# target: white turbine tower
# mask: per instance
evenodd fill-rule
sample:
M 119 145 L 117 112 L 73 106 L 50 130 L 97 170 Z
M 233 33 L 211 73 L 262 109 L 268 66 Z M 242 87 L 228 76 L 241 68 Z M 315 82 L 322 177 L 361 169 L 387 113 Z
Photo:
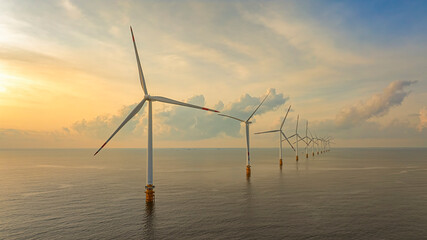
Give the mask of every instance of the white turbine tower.
M 308 136 L 308 121 L 307 119 L 306 126 L 306 133 L 305 137 L 300 140 L 304 141 L 306 144 L 306 148 L 305 146 L 306 154 L 306 158 L 308 158 L 308 152 L 309 144 L 314 140 L 309 137 Z M 305 139 L 307 140 L 304 140 Z
M 319 155 L 319 143 L 320 139 L 318 138 L 316 133 L 315 132 L 316 145 L 317 155 Z
M 315 140 L 310 130 L 309 132 L 311 137 L 312 147 L 312 155 L 314 158 L 315 153 L 314 155 L 314 148 Z
M 288 114 L 291 107 L 290 105 L 285 116 L 283 120 L 279 129 L 267 131 L 260 132 L 254 133 L 257 134 L 261 134 L 278 132 L 279 134 L 279 165 L 282 166 L 283 164 L 282 157 L 283 159 L 282 141 L 282 135 L 291 147 L 295 151 L 294 147 L 292 145 L 289 141 L 285 134 L 282 130 L 286 119 Z
M 246 166 L 246 172 L 247 176 L 250 176 L 251 172 L 250 166 L 251 168 L 250 161 L 250 151 L 249 132 L 249 125 L 253 122 L 250 122 L 250 120 L 254 115 L 256 112 L 266 99 L 269 95 L 270 93 L 269 91 L 265 97 L 254 111 L 249 117 L 247 120 L 243 120 L 236 117 L 231 116 L 223 114 L 218 114 L 221 116 L 227 117 L 241 122 L 246 124 L 245 125 L 246 144 L 247 151 Z
M 150 96 L 148 93 L 142 69 L 137 49 L 133 32 L 132 27 L 130 27 L 138 69 L 140 81 L 141 86 L 144 93 L 144 96 L 138 105 L 135 107 L 114 132 L 100 148 L 96 151 L 94 155 L 96 155 L 116 134 L 126 123 L 140 111 L 146 101 L 148 101 L 148 135 L 147 158 L 147 169 L 146 180 L 147 184 L 145 194 L 146 192 L 146 202 L 154 202 L 153 167 L 153 147 L 152 140 L 153 142 L 152 125 L 152 102 L 160 102 L 172 104 L 205 110 L 207 111 L 218 112 L 218 111 L 194 105 L 173 100 L 165 97 L 157 96 Z
M 298 143 L 300 136 L 298 134 L 298 127 L 299 115 L 297 115 L 296 129 L 296 133 L 288 138 L 291 138 L 295 136 L 296 142 L 295 140 L 296 146 L 296 161 L 300 160 L 298 158 Z

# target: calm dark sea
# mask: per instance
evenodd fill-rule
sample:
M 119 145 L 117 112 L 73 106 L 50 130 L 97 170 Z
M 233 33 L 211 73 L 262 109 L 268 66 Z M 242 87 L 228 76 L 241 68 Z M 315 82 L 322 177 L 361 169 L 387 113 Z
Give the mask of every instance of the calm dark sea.
M 307 160 L 301 155 L 298 165 L 292 152 L 286 150 L 283 168 L 279 169 L 277 149 L 253 149 L 252 176 L 248 181 L 245 174 L 245 149 L 155 149 L 154 181 L 157 200 L 152 208 L 145 205 L 145 149 L 106 149 L 96 157 L 92 157 L 94 149 L 57 150 L 0 150 L 0 239 L 341 239 L 427 239 L 427 149 L 334 149 L 330 152 Z

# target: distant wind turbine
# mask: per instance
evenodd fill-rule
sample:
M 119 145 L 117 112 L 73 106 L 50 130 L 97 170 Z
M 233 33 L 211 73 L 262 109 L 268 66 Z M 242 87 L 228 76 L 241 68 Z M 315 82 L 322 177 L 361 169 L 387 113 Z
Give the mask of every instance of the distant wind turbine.
M 314 148 L 315 140 L 310 130 L 309 132 L 311 137 L 312 147 L 312 155 L 314 158 L 315 153 L 314 155 Z
M 137 63 L 140 81 L 141 86 L 144 93 L 144 96 L 138 105 L 135 107 L 114 132 L 100 148 L 96 151 L 94 155 L 96 155 L 116 134 L 126 123 L 140 111 L 146 101 L 148 101 L 148 135 L 147 158 L 147 169 L 146 180 L 147 184 L 145 194 L 146 192 L 146 202 L 154 202 L 153 167 L 153 148 L 152 117 L 152 102 L 160 102 L 183 106 L 188 107 L 214 112 L 218 112 L 218 111 L 194 105 L 170 99 L 165 97 L 157 96 L 150 96 L 148 93 L 139 57 L 132 28 L 130 27 L 131 34 Z
M 265 97 L 254 111 L 249 117 L 247 120 L 243 120 L 229 115 L 222 114 L 218 114 L 218 115 L 226 117 L 245 123 L 246 144 L 247 151 L 246 166 L 246 172 L 247 176 L 250 176 L 251 172 L 250 157 L 250 151 L 249 132 L 249 125 L 253 122 L 250 122 L 250 120 L 254 115 L 256 112 L 266 99 L 269 95 L 270 93 L 269 91 Z
M 296 133 L 293 135 L 288 138 L 290 138 L 295 137 L 296 141 L 295 139 L 296 147 L 296 161 L 300 160 L 298 158 L 298 146 L 299 138 L 301 138 L 298 133 L 298 127 L 299 115 L 297 115 L 296 128 Z
M 294 147 L 292 145 L 285 134 L 282 130 L 286 119 L 288 114 L 291 107 L 290 105 L 285 116 L 283 120 L 279 129 L 267 131 L 260 132 L 254 133 L 257 134 L 273 133 L 278 132 L 279 134 L 279 156 L 280 160 L 279 161 L 279 165 L 282 166 L 283 164 L 282 157 L 283 159 L 282 141 L 282 136 L 283 136 L 290 146 L 295 151 Z
M 306 158 L 308 158 L 308 149 L 309 145 L 313 140 L 309 137 L 308 136 L 308 121 L 307 119 L 306 126 L 306 133 L 305 137 L 300 140 L 304 141 L 306 144 L 306 148 L 305 146 L 306 154 Z
M 315 133 L 316 145 L 317 155 L 319 155 L 319 142 L 320 140 L 317 136 L 316 131 Z

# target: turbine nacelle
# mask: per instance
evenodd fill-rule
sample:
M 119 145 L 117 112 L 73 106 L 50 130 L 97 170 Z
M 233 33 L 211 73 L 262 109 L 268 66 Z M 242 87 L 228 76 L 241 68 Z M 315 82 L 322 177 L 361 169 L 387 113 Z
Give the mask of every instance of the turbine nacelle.
M 140 102 L 129 114 L 119 126 L 113 134 L 107 140 L 95 153 L 94 155 L 96 155 L 116 134 L 125 124 L 139 112 L 147 100 L 150 104 L 155 101 L 171 104 L 194 108 L 203 110 L 208 111 L 216 112 L 218 113 L 219 111 L 199 106 L 195 105 L 174 100 L 169 98 L 158 96 L 153 96 L 149 95 L 146 85 L 145 80 L 143 73 L 135 40 L 132 28 L 130 28 L 131 32 L 134 49 L 136 58 L 139 76 L 141 86 L 144 93 L 144 97 Z M 151 110 L 151 105 L 149 107 Z

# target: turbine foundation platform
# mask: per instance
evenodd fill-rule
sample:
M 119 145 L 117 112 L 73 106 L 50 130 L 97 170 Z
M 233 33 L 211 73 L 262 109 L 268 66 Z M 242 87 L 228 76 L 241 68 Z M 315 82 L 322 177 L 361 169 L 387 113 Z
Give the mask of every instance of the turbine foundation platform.
M 279 165 L 282 166 L 283 164 L 283 162 L 281 158 L 279 161 Z
M 308 152 L 306 155 L 306 158 L 308 158 Z
M 315 155 L 313 151 L 312 156 L 314 156 Z
M 246 167 L 246 176 L 249 177 L 250 177 L 251 173 L 251 167 L 252 166 L 248 165 Z
M 145 185 L 146 191 L 145 190 L 146 196 L 146 201 L 147 203 L 151 203 L 154 202 L 155 198 L 154 191 L 154 186 L 150 184 L 146 186 Z
M 299 157 L 298 159 L 298 154 L 296 157 L 296 161 L 298 161 Z

